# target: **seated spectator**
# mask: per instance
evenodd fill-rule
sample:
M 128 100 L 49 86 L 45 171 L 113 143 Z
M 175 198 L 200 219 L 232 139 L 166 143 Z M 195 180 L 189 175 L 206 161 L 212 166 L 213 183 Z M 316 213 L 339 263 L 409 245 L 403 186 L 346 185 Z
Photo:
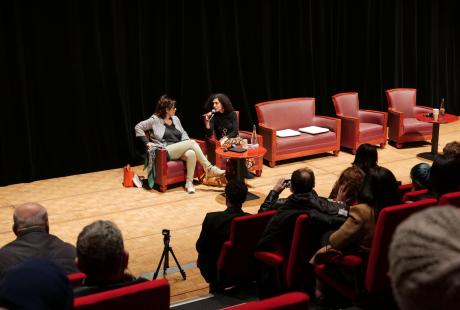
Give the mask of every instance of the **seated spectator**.
M 320 235 L 331 229 L 336 229 L 343 223 L 348 212 L 346 206 L 343 202 L 329 200 L 318 196 L 314 190 L 315 182 L 315 176 L 312 170 L 305 168 L 293 171 L 291 178 L 290 183 L 282 179 L 277 182 L 266 198 L 258 212 L 274 209 L 279 211 L 272 217 L 257 246 L 259 250 L 274 250 L 274 244 L 282 244 L 285 249 L 289 248 L 291 243 L 295 222 L 298 216 L 303 213 L 307 213 L 313 218 L 322 223 L 321 229 L 318 233 Z M 280 193 L 289 185 L 292 193 L 288 198 L 278 198 Z M 344 196 L 344 191 L 340 190 L 336 198 L 340 201 Z
M 87 277 L 83 281 L 81 286 L 74 289 L 75 297 L 78 297 L 118 288 L 145 281 L 143 278 L 135 278 L 127 272 L 129 253 L 125 250 L 121 232 L 113 222 L 99 220 L 89 225 L 85 226 L 78 236 L 77 245 L 77 258 L 76 263 L 81 272 L 85 273 Z
M 361 144 L 358 148 L 356 152 L 355 158 L 352 164 L 356 166 L 362 170 L 365 174 L 367 174 L 371 168 L 378 166 L 378 155 L 376 147 L 370 144 L 364 143 L 366 144 Z
M 198 253 L 198 266 L 203 277 L 210 285 L 210 292 L 218 291 L 217 270 L 217 263 L 223 243 L 229 240 L 230 230 L 230 224 L 234 218 L 249 214 L 241 210 L 242 206 L 246 198 L 248 190 L 246 185 L 240 181 L 236 180 L 232 180 L 225 187 L 226 204 L 227 210 L 207 213 L 202 225 L 202 229 L 196 244 L 196 248 Z
M 13 309 L 56 310 L 73 309 L 73 294 L 71 284 L 64 272 L 55 264 L 49 260 L 33 258 L 24 263 L 21 263 L 11 268 L 6 272 L 0 288 L 0 308 Z
M 429 164 L 423 163 L 419 163 L 412 167 L 410 174 L 413 186 L 412 190 L 415 191 L 429 188 L 429 178 L 431 166 Z
M 49 234 L 49 226 L 47 210 L 38 203 L 25 203 L 15 208 L 13 219 L 13 231 L 17 238 L 0 249 L 0 279 L 7 269 L 32 258 L 45 258 L 49 259 L 55 263 L 67 274 L 79 272 L 75 265 L 75 260 L 76 254 L 74 246 L 61 240 L 56 236 Z
M 460 157 L 460 142 L 458 141 L 452 141 L 454 142 L 447 143 L 443 149 L 443 154 L 444 156 L 449 158 L 456 157 Z
M 330 236 L 328 244 L 317 252 L 310 262 L 314 264 L 321 260 L 321 255 L 333 249 L 336 252 L 359 255 L 366 257 L 368 253 L 373 239 L 374 227 L 378 217 L 380 210 L 388 206 L 397 205 L 401 203 L 398 191 L 398 184 L 395 177 L 391 171 L 383 167 L 376 167 L 370 169 L 365 178 L 363 186 L 359 199 L 360 204 L 351 207 L 347 220 L 339 229 Z
M 443 194 L 448 193 L 455 192 L 460 190 L 460 157 L 446 157 L 446 155 L 437 155 L 434 159 L 430 171 L 429 179 L 430 193 L 438 200 Z
M 415 309 L 421 310 L 430 309 L 457 309 L 460 304 L 460 238 L 460 213 L 457 207 L 444 207 L 430 208 L 419 212 L 410 217 L 398 226 L 392 239 L 389 251 L 389 274 L 394 295 L 400 309 L 404 310 Z
M 343 191 L 345 192 L 345 197 L 340 199 L 343 199 L 347 206 L 355 205 L 358 201 L 358 197 L 364 180 L 365 174 L 361 169 L 356 166 L 351 166 L 343 171 L 338 179 L 335 184 L 329 196 L 330 199 L 337 199 L 337 197 L 340 187 L 343 187 Z

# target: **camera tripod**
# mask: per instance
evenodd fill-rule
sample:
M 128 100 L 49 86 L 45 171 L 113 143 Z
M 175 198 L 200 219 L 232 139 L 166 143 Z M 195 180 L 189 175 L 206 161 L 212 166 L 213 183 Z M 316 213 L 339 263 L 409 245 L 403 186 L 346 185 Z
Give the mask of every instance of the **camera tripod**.
M 163 229 L 162 233 L 164 237 L 163 239 L 164 243 L 164 247 L 162 255 L 159 263 L 155 272 L 152 279 L 156 279 L 158 275 L 159 270 L 163 261 L 164 261 L 163 268 L 163 275 L 167 275 L 167 270 L 169 267 L 169 254 L 170 252 L 173 257 L 175 262 L 182 276 L 183 280 L 187 279 L 186 278 L 186 274 L 179 263 L 170 244 L 170 231 L 165 229 Z

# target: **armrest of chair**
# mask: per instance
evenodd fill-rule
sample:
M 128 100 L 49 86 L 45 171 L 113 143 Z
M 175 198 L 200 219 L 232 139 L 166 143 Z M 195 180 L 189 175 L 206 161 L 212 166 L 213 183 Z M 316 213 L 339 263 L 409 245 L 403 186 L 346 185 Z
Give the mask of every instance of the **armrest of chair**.
M 398 128 L 400 125 L 402 128 L 402 120 L 404 116 L 404 114 L 403 113 L 389 108 L 388 111 L 388 126 L 394 128 Z
M 268 150 L 275 150 L 274 148 L 276 145 L 276 130 L 265 125 L 266 124 L 259 123 L 259 132 L 262 137 L 264 147 Z
M 328 128 L 332 131 L 334 132 L 338 132 L 340 131 L 341 121 L 340 119 L 331 117 L 323 116 L 314 116 L 313 118 L 312 125 Z
M 378 124 L 383 126 L 386 124 L 387 114 L 386 112 L 383 112 L 371 110 L 359 110 L 359 117 L 361 122 Z
M 418 114 L 419 113 L 431 113 L 433 109 L 431 107 L 421 106 L 415 106 L 413 109 L 414 113 Z
M 156 180 L 162 177 L 164 178 L 167 177 L 167 151 L 165 148 L 161 148 L 156 150 L 155 161 L 155 178 Z
M 267 265 L 272 266 L 274 267 L 279 266 L 283 263 L 284 257 L 274 252 L 260 251 L 259 252 L 255 252 L 254 255 L 257 260 L 262 262 Z

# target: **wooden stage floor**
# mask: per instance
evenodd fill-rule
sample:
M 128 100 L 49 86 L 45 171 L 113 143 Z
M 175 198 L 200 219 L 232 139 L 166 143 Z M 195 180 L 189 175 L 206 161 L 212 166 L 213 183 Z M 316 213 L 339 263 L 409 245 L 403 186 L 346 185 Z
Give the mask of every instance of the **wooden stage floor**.
M 159 261 L 163 248 L 163 238 L 161 232 L 164 228 L 171 230 L 171 245 L 181 265 L 186 267 L 187 279 L 183 281 L 179 272 L 171 272 L 166 276 L 171 285 L 171 303 L 208 294 L 208 287 L 194 266 L 197 256 L 195 244 L 200 232 L 202 220 L 207 212 L 223 210 L 226 204 L 221 194 L 224 189 L 198 185 L 196 194 L 190 195 L 185 192 L 182 186 L 173 187 L 165 193 L 136 188 L 122 188 L 122 168 L 110 170 L 0 187 L 0 247 L 16 238 L 11 230 L 13 209 L 16 205 L 31 201 L 38 202 L 48 209 L 50 224 L 50 232 L 73 244 L 82 228 L 95 220 L 102 219 L 114 221 L 122 230 L 126 247 L 130 254 L 129 270 L 134 274 L 138 275 L 154 271 Z M 350 153 L 342 151 L 338 157 L 327 154 L 302 158 L 283 162 L 274 168 L 265 166 L 261 177 L 249 180 L 250 191 L 261 196 L 259 200 L 247 202 L 244 206 L 245 212 L 256 213 L 264 198 L 279 177 L 289 178 L 292 171 L 298 168 L 306 166 L 314 170 L 316 177 L 316 190 L 321 195 L 328 195 L 333 184 L 342 170 L 351 164 L 354 157 Z M 430 151 L 431 145 L 427 143 L 418 143 L 399 150 L 388 144 L 384 150 L 379 149 L 379 164 L 393 171 L 397 178 L 404 183 L 409 182 L 409 172 L 411 167 L 423 160 L 416 158 L 416 154 Z M 440 152 L 447 142 L 460 139 L 460 122 L 441 125 L 439 144 Z M 146 175 L 139 165 L 135 170 L 140 175 Z M 289 194 L 287 190 L 280 196 L 284 197 Z M 171 258 L 170 263 L 172 267 L 175 261 Z

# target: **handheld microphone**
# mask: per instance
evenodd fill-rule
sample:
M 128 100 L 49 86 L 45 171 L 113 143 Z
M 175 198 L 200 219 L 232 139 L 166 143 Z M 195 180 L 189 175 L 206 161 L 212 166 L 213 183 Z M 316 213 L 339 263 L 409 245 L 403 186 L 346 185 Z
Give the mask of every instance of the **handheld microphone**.
M 215 108 L 214 110 L 213 108 L 211 111 L 211 114 L 208 120 L 209 121 L 212 119 L 216 112 Z

